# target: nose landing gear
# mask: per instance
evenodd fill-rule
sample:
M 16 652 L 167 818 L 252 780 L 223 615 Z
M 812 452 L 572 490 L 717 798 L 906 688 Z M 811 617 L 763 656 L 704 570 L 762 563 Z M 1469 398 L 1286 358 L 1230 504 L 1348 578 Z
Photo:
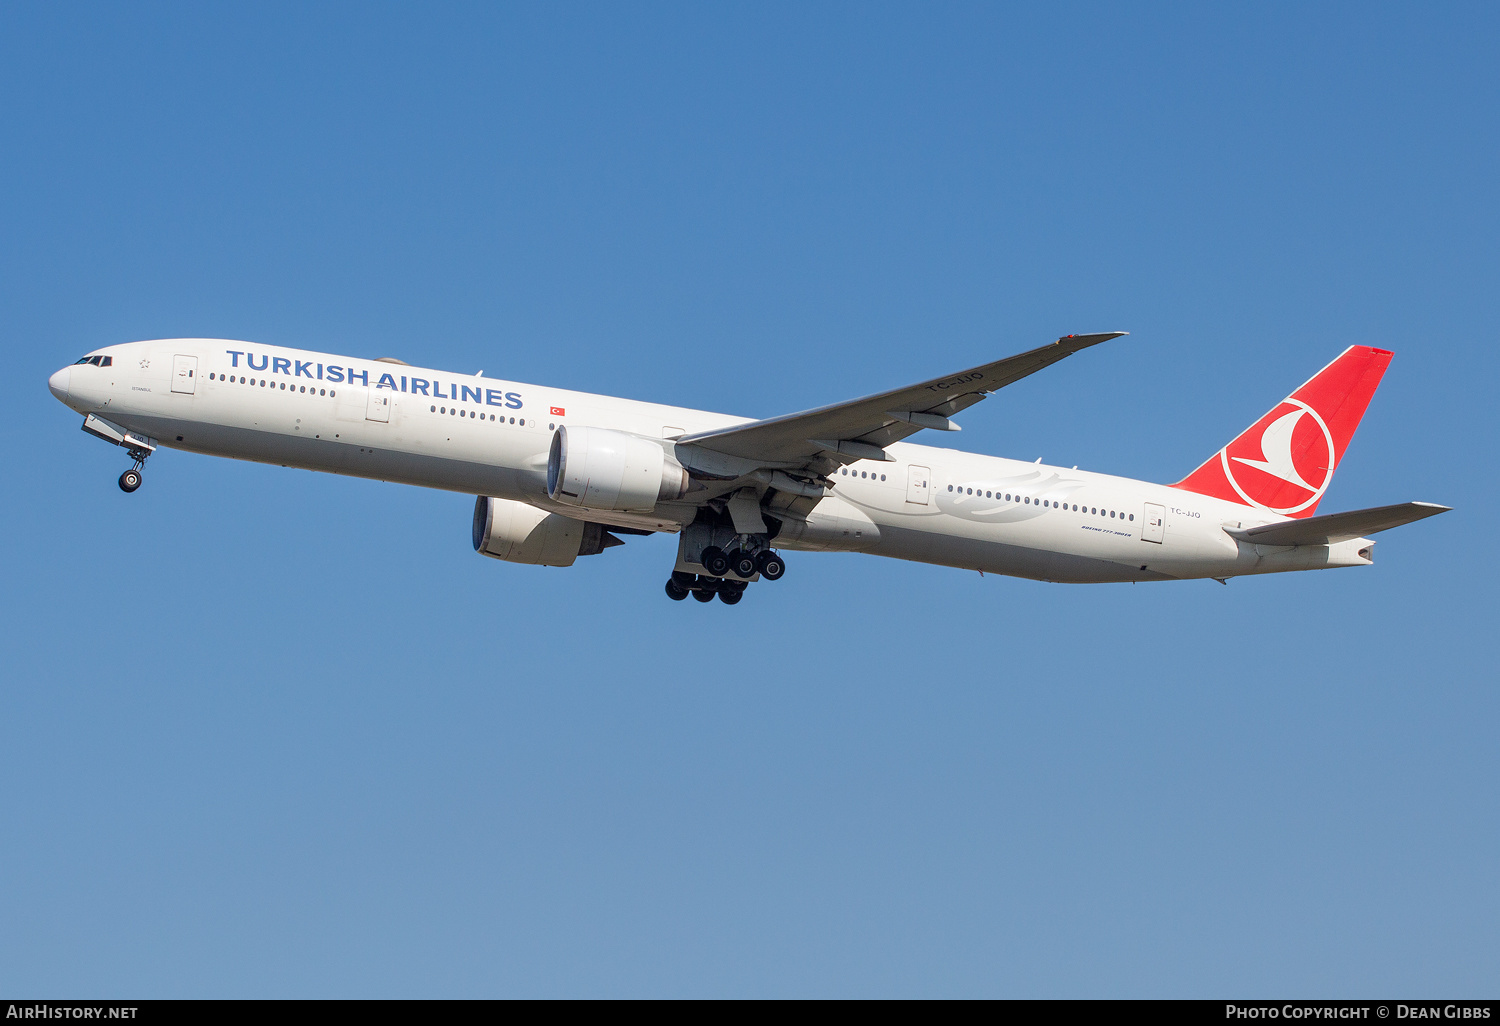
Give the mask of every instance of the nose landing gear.
M 150 450 L 139 448 L 131 448 L 127 452 L 134 462 L 132 467 L 121 474 L 118 480 L 119 487 L 126 493 L 132 493 L 141 486 L 143 479 L 141 471 L 146 460 L 150 453 Z

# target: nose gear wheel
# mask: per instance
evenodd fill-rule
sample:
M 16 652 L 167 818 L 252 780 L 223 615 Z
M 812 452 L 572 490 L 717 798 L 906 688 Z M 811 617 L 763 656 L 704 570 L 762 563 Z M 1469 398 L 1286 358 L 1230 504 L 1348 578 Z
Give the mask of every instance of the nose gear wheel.
M 121 474 L 118 480 L 119 487 L 126 493 L 132 493 L 141 486 L 143 479 L 141 470 L 151 450 L 140 448 L 130 448 L 128 454 L 134 462 L 132 467 Z

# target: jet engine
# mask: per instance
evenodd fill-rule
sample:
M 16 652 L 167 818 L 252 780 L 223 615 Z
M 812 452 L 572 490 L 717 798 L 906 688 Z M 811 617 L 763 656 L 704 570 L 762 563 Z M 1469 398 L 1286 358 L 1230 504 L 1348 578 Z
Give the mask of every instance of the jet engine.
M 603 525 L 585 522 L 545 511 L 526 503 L 500 498 L 481 496 L 476 501 L 472 533 L 474 549 L 480 554 L 512 562 L 552 566 L 571 566 L 578 556 L 592 555 L 623 542 L 608 533 Z
M 661 441 L 605 428 L 562 426 L 553 436 L 547 468 L 548 494 L 554 501 L 587 509 L 642 512 L 652 510 L 658 502 L 682 498 L 689 486 L 688 473 L 668 455 Z

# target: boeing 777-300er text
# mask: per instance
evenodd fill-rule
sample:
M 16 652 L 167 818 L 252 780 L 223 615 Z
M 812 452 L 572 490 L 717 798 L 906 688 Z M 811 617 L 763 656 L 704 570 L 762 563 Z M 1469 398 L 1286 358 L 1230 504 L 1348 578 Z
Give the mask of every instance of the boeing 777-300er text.
M 119 479 L 126 493 L 140 487 L 142 465 L 158 446 L 475 494 L 472 541 L 478 553 L 511 562 L 563 566 L 621 543 L 617 535 L 677 533 L 677 559 L 666 589 L 670 598 L 738 603 L 750 581 L 783 576 L 783 550 L 854 551 L 1053 582 L 1126 582 L 1197 579 L 1370 564 L 1375 533 L 1445 511 L 1448 507 L 1418 502 L 1315 516 L 1315 511 L 1393 354 L 1386 350 L 1354 345 L 1180 481 L 1164 485 L 905 442 L 918 431 L 958 431 L 952 417 L 996 391 L 1081 350 L 1125 333 L 1069 335 L 1037 349 L 914 385 L 801 413 L 759 420 L 414 367 L 392 358 L 370 360 L 211 338 L 143 341 L 105 347 L 52 374 L 48 385 L 57 398 L 85 417 L 82 430 L 126 448 L 134 463 Z

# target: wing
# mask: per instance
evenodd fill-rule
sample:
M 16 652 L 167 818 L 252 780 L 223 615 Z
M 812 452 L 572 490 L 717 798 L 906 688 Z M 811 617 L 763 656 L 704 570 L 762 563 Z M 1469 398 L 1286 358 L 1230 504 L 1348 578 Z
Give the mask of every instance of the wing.
M 725 455 L 750 460 L 767 467 L 796 468 L 822 458 L 846 463 L 858 459 L 887 460 L 883 448 L 922 429 L 960 430 L 949 418 L 993 392 L 1088 347 L 1127 334 L 1119 332 L 1064 336 L 1051 344 L 1024 353 L 895 390 L 795 414 L 689 435 L 678 441 Z
M 1322 515 L 1246 529 L 1229 530 L 1232 536 L 1254 543 L 1270 545 L 1326 545 L 1362 537 L 1449 511 L 1450 507 L 1421 502 L 1409 502 L 1390 506 Z

